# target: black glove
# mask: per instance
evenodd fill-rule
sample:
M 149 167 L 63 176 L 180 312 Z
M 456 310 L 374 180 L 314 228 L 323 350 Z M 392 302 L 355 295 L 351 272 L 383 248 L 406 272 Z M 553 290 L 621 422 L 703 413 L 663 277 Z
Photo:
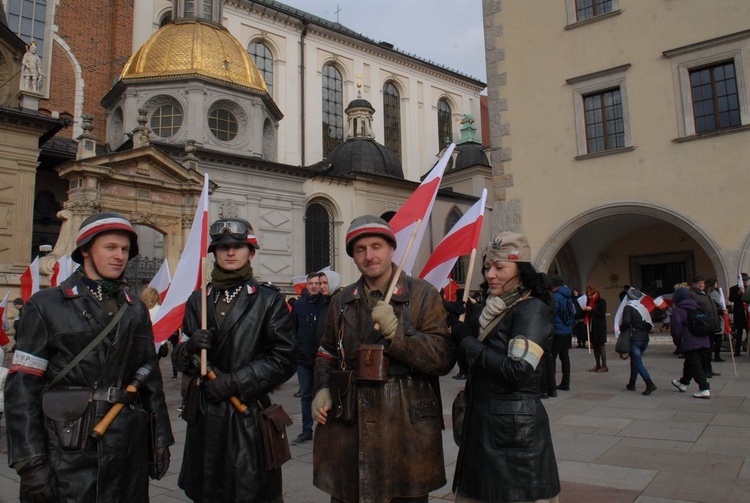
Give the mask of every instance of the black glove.
M 466 313 L 466 308 L 465 303 L 461 300 L 457 300 L 453 302 L 449 302 L 447 309 L 450 314 L 456 317 L 458 317 L 462 314 Z
M 159 480 L 166 474 L 170 464 L 170 452 L 169 447 L 159 447 L 157 449 L 155 462 L 150 466 L 150 479 Z
M 186 346 L 186 351 L 190 354 L 197 354 L 203 349 L 211 349 L 216 337 L 216 332 L 214 328 L 206 330 L 197 330 L 193 333 L 185 344 Z
M 20 495 L 23 500 L 33 503 L 55 503 L 58 499 L 57 481 L 51 467 L 47 461 L 32 466 L 24 468 L 19 474 L 21 478 L 20 489 Z
M 233 373 L 223 373 L 217 375 L 216 379 L 212 380 L 205 380 L 203 386 L 206 398 L 209 402 L 216 403 L 220 402 L 234 396 L 238 396 L 240 393 L 240 384 Z
M 459 346 L 465 338 L 473 336 L 471 328 L 467 323 L 463 322 L 456 322 L 452 327 L 452 335 L 456 346 Z

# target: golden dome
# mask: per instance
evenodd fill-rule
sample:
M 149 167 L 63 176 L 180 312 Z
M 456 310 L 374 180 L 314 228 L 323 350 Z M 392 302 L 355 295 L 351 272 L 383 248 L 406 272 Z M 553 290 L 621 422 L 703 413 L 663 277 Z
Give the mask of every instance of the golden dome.
M 184 20 L 165 25 L 152 35 L 146 43 L 130 57 L 121 74 L 121 80 L 152 78 L 161 78 L 185 75 L 199 75 L 213 79 L 267 92 L 264 79 L 251 57 L 234 36 L 223 26 L 197 20 Z

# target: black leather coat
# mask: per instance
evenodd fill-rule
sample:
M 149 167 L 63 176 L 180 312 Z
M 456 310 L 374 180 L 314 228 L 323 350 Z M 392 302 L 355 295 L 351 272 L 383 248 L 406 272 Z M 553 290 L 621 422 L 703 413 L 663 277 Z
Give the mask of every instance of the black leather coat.
M 258 400 L 268 401 L 267 394 L 288 380 L 296 371 L 297 353 L 293 321 L 283 296 L 251 279 L 233 301 L 218 331 L 219 344 L 208 352 L 208 360 L 218 373 L 234 373 L 241 384 L 241 396 L 237 397 L 252 409 L 251 415 L 243 417 L 228 400 L 217 403 L 208 403 L 202 393 L 197 421 L 187 427 L 184 455 L 178 484 L 194 502 L 236 503 L 268 501 L 281 494 L 282 488 L 281 470 L 265 471 L 263 445 L 257 422 Z M 200 327 L 201 292 L 194 292 L 187 302 L 183 326 L 184 334 L 188 336 Z M 207 290 L 207 327 L 218 327 L 212 288 Z M 178 359 L 183 365 L 187 361 L 185 345 L 181 343 L 176 350 Z M 189 367 L 188 372 L 196 373 L 196 369 Z
M 561 491 L 547 413 L 538 397 L 538 382 L 542 367 L 535 368 L 526 360 L 517 361 L 507 356 L 510 340 L 518 336 L 525 336 L 537 346 L 539 354 L 548 345 L 553 332 L 550 309 L 542 300 L 533 297 L 514 305 L 504 317 L 483 341 L 470 337 L 464 338 L 458 348 L 458 358 L 467 364 L 469 371 L 466 387 L 468 406 L 463 433 L 463 443 L 459 451 L 453 486 L 453 490 L 467 497 L 482 501 L 502 502 L 529 501 L 554 497 Z
M 50 461 L 59 483 L 60 501 L 73 502 L 148 501 L 149 413 L 157 413 L 157 446 L 164 447 L 174 443 L 164 398 L 161 375 L 155 350 L 149 313 L 143 302 L 129 292 L 122 292 L 120 299 L 130 304 L 116 328 L 55 386 L 95 387 L 104 391 L 110 387 L 125 388 L 141 365 L 148 363 L 153 368 L 140 391 L 139 401 L 133 407 L 126 404 L 99 442 L 90 442 L 84 452 L 62 452 L 52 422 L 43 415 L 41 407 L 42 395 L 53 378 L 102 331 L 112 318 L 103 304 L 92 296 L 78 274 L 74 274 L 58 287 L 45 289 L 32 296 L 25 306 L 17 338 L 14 361 L 6 386 L 6 408 L 10 465 L 22 464 L 43 455 Z M 110 410 L 111 404 L 103 401 L 95 401 L 93 426 Z M 26 355 L 31 355 L 36 363 L 48 361 L 46 371 L 35 375 L 33 366 L 27 366 Z

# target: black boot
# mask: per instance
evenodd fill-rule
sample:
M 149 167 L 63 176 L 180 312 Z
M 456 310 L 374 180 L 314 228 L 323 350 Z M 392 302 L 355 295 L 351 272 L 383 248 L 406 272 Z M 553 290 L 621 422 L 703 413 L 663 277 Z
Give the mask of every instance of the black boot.
M 646 381 L 645 379 L 646 386 L 646 390 L 641 394 L 644 395 L 650 395 L 653 391 L 657 389 L 657 388 L 651 379 L 647 379 Z
M 636 384 L 634 380 L 630 380 L 626 385 L 626 389 L 630 391 L 635 391 L 636 387 Z

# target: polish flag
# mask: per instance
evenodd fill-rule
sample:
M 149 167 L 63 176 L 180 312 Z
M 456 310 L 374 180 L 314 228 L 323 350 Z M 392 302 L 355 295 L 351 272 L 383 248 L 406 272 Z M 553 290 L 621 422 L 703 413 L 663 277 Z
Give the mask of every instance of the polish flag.
M 645 306 L 649 313 L 651 313 L 656 309 L 666 309 L 670 303 L 661 296 L 654 298 L 644 294 L 639 300 L 640 303 Z M 624 296 L 616 312 L 614 319 L 614 329 L 615 335 L 619 337 L 620 330 L 619 329 L 624 309 L 628 302 L 627 296 Z
M 165 258 L 160 268 L 148 285 L 148 286 L 156 289 L 159 293 L 159 299 L 161 305 L 164 301 L 171 283 L 171 277 L 168 264 L 168 260 Z
M 428 174 L 419 186 L 392 218 L 389 224 L 395 234 L 397 245 L 393 258 L 393 262 L 399 265 L 403 263 L 403 270 L 406 274 L 411 275 L 414 263 L 427 226 L 427 220 L 429 219 L 445 168 L 451 157 L 456 144 L 451 144 L 443 156 L 435 166 Z M 404 257 L 407 245 L 418 220 L 422 221 L 416 236 L 408 257 Z
M 460 288 L 460 285 L 453 280 L 449 276 L 447 285 L 444 287 L 443 296 L 444 299 L 449 302 L 455 302 L 457 299 L 457 292 Z
M 184 317 L 185 305 L 190 295 L 201 287 L 204 275 L 201 269 L 203 260 L 206 256 L 208 243 L 208 222 L 209 200 L 208 192 L 209 182 L 208 174 L 205 174 L 203 188 L 190 232 L 184 250 L 175 270 L 175 277 L 162 304 L 155 317 L 153 325 L 154 341 L 157 345 L 164 341 L 181 326 Z
M 10 292 L 7 292 L 5 296 L 0 304 L 0 347 L 6 346 L 10 341 L 6 332 L 5 331 L 3 326 L 5 321 L 5 311 L 8 299 Z M 4 362 L 0 362 L 1 365 Z
M 306 287 L 307 275 L 302 275 L 300 276 L 294 276 L 292 279 L 292 284 L 293 288 L 297 294 L 297 295 L 301 295 L 303 291 Z
M 487 190 L 483 189 L 482 196 L 453 227 L 437 246 L 425 265 L 419 277 L 426 280 L 439 290 L 445 287 L 451 281 L 449 277 L 452 269 L 460 256 L 470 254 L 472 250 L 477 248 L 482 225 L 487 195 Z
M 67 254 L 63 254 L 53 266 L 53 274 L 50 280 L 50 286 L 54 287 L 57 286 L 71 276 L 77 267 L 78 264 L 73 261 Z
M 27 302 L 33 294 L 39 291 L 40 287 L 39 257 L 36 257 L 20 277 L 21 287 L 21 296 L 24 302 Z

